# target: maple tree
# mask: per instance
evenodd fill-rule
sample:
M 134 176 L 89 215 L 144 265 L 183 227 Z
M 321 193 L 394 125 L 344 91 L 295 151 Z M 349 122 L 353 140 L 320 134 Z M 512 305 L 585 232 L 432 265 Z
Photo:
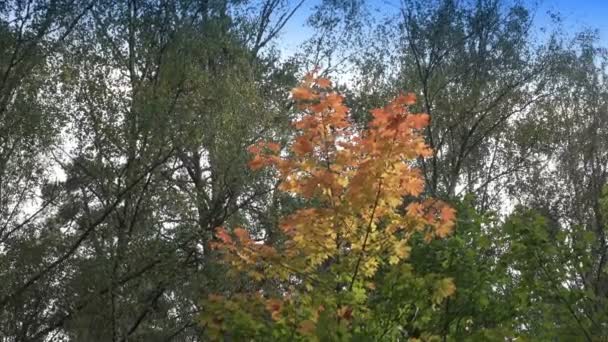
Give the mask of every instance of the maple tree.
M 415 234 L 421 233 L 426 241 L 447 236 L 453 228 L 455 211 L 444 202 L 430 198 L 421 198 L 424 186 L 422 177 L 414 162 L 418 158 L 431 154 L 419 131 L 429 123 L 429 115 L 409 113 L 408 107 L 416 102 L 413 94 L 399 95 L 385 107 L 372 110 L 373 119 L 366 130 L 357 131 L 350 123 L 342 96 L 332 90 L 330 80 L 309 73 L 299 87 L 292 90 L 292 95 L 302 113 L 294 123 L 298 133 L 290 147 L 284 150 L 277 143 L 261 141 L 248 148 L 253 157 L 249 163 L 250 169 L 274 168 L 278 174 L 280 190 L 308 200 L 308 205 L 283 218 L 279 223 L 286 240 L 278 246 L 256 241 L 244 228 L 236 227 L 230 232 L 224 227 L 217 228 L 215 248 L 223 252 L 225 259 L 234 269 L 261 283 L 271 280 L 280 285 L 275 296 L 261 287 L 228 299 L 218 295 L 211 296 L 209 302 L 226 311 L 231 307 L 242 310 L 236 303 L 240 301 L 250 306 L 265 307 L 275 325 L 301 334 L 314 336 L 322 333 L 318 327 L 324 320 L 334 322 L 334 337 L 347 337 L 354 318 L 363 319 L 366 314 L 366 298 L 377 287 L 372 280 L 381 266 L 397 264 L 407 259 L 410 251 L 409 240 Z M 439 303 L 455 291 L 452 279 L 438 279 L 430 300 Z M 217 310 L 209 310 L 208 324 L 211 331 L 219 332 L 225 328 L 223 318 L 217 318 Z

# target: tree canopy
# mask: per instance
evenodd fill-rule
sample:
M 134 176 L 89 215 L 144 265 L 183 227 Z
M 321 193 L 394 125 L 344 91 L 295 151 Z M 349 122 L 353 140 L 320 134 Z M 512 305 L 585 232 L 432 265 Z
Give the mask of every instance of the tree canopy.
M 498 0 L 406 0 L 390 5 L 360 0 L 175 0 L 0 0 L 0 341 L 466 341 L 605 341 L 608 337 L 608 56 L 596 30 L 568 30 L 557 13 L 542 31 L 534 19 L 538 9 L 527 3 Z M 305 20 L 308 29 L 293 33 L 290 25 Z M 301 44 L 294 49 L 284 48 L 295 33 Z

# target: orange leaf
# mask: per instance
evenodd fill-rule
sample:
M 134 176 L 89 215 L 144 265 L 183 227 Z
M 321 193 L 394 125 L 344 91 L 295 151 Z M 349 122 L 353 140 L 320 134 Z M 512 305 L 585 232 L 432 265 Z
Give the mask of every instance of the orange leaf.
M 283 302 L 281 300 L 277 299 L 270 299 L 266 301 L 266 308 L 271 314 L 272 319 L 276 321 L 280 319 L 280 313 L 282 309 Z
M 343 97 L 340 95 L 334 92 L 328 94 L 325 100 L 328 104 L 329 105 L 334 108 L 341 106 L 343 102 Z
M 264 166 L 265 162 L 263 158 L 259 155 L 255 155 L 253 159 L 249 161 L 248 165 L 250 169 L 255 170 L 253 171 L 260 169 Z
M 316 323 L 311 320 L 305 320 L 300 323 L 298 330 L 298 332 L 302 334 L 303 335 L 311 335 L 315 332 L 316 328 Z
M 211 302 L 219 302 L 224 300 L 224 297 L 222 295 L 214 294 L 210 294 L 209 293 L 208 298 Z
M 292 90 L 292 95 L 295 100 L 311 100 L 315 98 L 316 98 L 316 96 L 311 90 L 311 89 L 303 87 L 297 87 L 293 89 Z
M 441 208 L 440 212 L 441 218 L 444 221 L 453 221 L 455 217 L 455 209 L 452 208 L 446 205 L 445 205 Z
M 221 227 L 217 227 L 219 228 L 216 228 L 216 237 L 220 239 L 223 243 L 227 244 L 232 243 L 232 239 L 230 235 L 228 233 L 225 228 Z
M 234 228 L 234 233 L 238 238 L 241 242 L 243 242 L 249 240 L 249 234 L 245 229 L 241 228 L 236 228 L 235 230 Z
M 297 138 L 292 148 L 295 153 L 300 156 L 313 151 L 313 147 L 306 137 L 302 136 L 301 136 Z
M 350 307 L 346 306 L 342 306 L 338 311 L 338 313 L 337 313 L 339 317 L 344 319 L 347 320 L 351 320 L 352 318 L 352 312 L 354 310 Z
M 252 145 L 248 147 L 248 152 L 252 154 L 259 154 L 261 151 L 260 147 L 257 145 Z
M 408 205 L 406 209 L 409 216 L 418 216 L 422 214 L 423 212 L 423 207 L 420 203 L 416 202 L 413 202 Z
M 404 103 L 407 105 L 411 105 L 415 104 L 416 100 L 416 96 L 415 94 L 410 92 L 404 96 Z
M 454 224 L 451 222 L 447 222 L 449 223 L 444 223 L 437 226 L 435 230 L 436 235 L 440 238 L 443 238 L 447 236 L 452 232 Z
M 419 129 L 426 127 L 429 123 L 429 116 L 426 114 L 412 114 L 414 115 L 409 115 L 409 121 L 412 127 L 412 128 Z
M 329 79 L 325 78 L 318 78 L 316 81 L 317 85 L 322 88 L 327 88 L 331 87 L 331 82 Z
M 276 153 L 277 152 L 279 152 L 281 147 L 278 143 L 272 142 L 268 142 L 266 145 L 267 148 Z

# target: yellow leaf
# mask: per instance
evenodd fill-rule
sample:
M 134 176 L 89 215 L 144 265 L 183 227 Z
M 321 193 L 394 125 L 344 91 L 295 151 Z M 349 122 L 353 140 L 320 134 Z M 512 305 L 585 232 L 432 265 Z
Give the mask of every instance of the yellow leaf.
M 409 242 L 406 240 L 399 240 L 395 245 L 395 255 L 401 259 L 405 259 L 409 257 L 411 251 L 411 247 L 407 244 Z
M 253 279 L 257 281 L 262 281 L 260 280 L 264 279 L 264 275 L 262 273 L 255 271 L 250 271 L 249 274 Z
M 372 277 L 376 272 L 378 267 L 378 261 L 373 257 L 367 260 L 364 264 L 363 269 L 363 274 L 368 277 Z
M 444 299 L 454 294 L 456 289 L 452 278 L 444 278 L 437 282 L 435 292 L 433 298 L 436 304 L 440 303 Z
M 395 255 L 391 255 L 389 258 L 389 264 L 394 265 L 398 264 L 400 262 L 400 258 Z
M 441 238 L 443 238 L 449 235 L 452 231 L 453 226 L 453 222 L 448 222 L 446 223 L 440 224 L 436 227 L 435 231 L 437 236 Z

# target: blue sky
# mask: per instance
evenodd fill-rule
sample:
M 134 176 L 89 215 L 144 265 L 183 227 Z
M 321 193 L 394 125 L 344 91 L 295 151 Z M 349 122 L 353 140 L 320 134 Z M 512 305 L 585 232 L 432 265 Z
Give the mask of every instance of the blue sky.
M 537 29 L 550 24 L 548 12 L 559 13 L 563 19 L 563 28 L 568 32 L 573 33 L 587 28 L 598 29 L 600 36 L 603 45 L 608 46 L 608 0 L 522 0 L 533 8 L 537 8 L 535 15 L 535 25 Z M 314 6 L 320 2 L 320 0 L 307 0 L 298 12 L 286 26 L 281 37 L 281 48 L 288 53 L 293 52 L 301 42 L 312 34 L 310 28 L 306 27 L 306 19 Z M 393 8 L 397 8 L 401 0 L 370 0 L 377 3 L 376 7 L 380 7 L 386 10 Z M 513 0 L 505 0 L 508 2 L 513 2 Z
M 604 45 L 608 43 L 608 0 L 545 0 L 541 2 L 537 16 L 537 24 L 544 24 L 548 20 L 547 11 L 559 12 L 564 18 L 564 28 L 570 32 L 577 31 L 583 28 L 588 28 L 599 29 L 600 37 Z

